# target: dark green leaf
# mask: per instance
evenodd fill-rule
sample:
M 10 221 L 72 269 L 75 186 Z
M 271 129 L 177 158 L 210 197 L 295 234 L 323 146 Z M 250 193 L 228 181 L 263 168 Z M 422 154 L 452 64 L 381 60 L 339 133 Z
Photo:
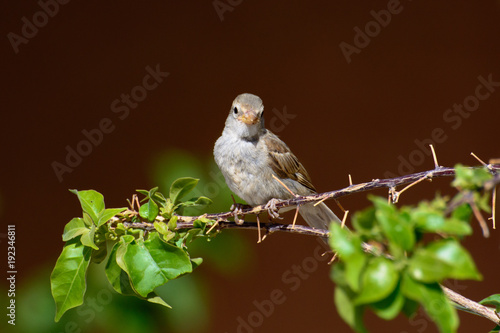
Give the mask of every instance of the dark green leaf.
M 381 318 L 387 320 L 391 320 L 395 318 L 399 314 L 402 309 L 405 302 L 405 299 L 400 290 L 399 283 L 391 294 L 387 297 L 382 300 L 375 303 L 369 304 L 375 313 Z
M 193 190 L 196 186 L 199 180 L 198 179 L 186 177 L 187 178 L 180 178 L 173 182 L 170 189 L 170 193 L 169 196 L 173 204 L 177 204 L 185 195 Z
M 62 252 L 57 261 L 50 278 L 52 294 L 56 304 L 56 311 L 55 322 L 59 321 L 62 315 L 68 310 L 83 304 L 83 299 L 86 287 L 86 272 L 90 261 L 91 253 L 91 249 L 82 245 L 79 241 L 74 240 L 65 244 Z
M 418 282 L 406 274 L 403 274 L 401 289 L 404 295 L 409 298 L 420 303 L 424 308 L 429 316 L 438 326 L 441 332 L 456 332 L 459 324 L 458 315 L 448 299 L 444 294 L 439 284 L 435 283 L 427 284 Z
M 98 218 L 97 227 L 99 227 L 105 223 L 110 219 L 116 215 L 122 212 L 127 209 L 124 206 L 123 208 L 107 209 L 103 210 L 99 215 Z
M 116 254 L 119 247 L 121 243 L 116 243 L 113 247 L 110 253 L 105 269 L 105 273 L 111 285 L 113 286 L 114 290 L 123 295 L 137 295 L 133 289 L 131 285 L 130 280 L 126 272 L 118 265 L 117 260 Z
M 88 230 L 89 230 L 86 226 L 82 218 L 74 218 L 69 222 L 67 223 L 64 229 L 63 235 L 62 237 L 63 241 L 68 241 L 71 239 L 81 235 Z
M 89 215 L 93 222 L 97 225 L 98 219 L 99 214 L 105 209 L 104 203 L 104 199 L 101 193 L 91 190 L 81 191 L 73 190 L 69 191 L 77 195 L 79 200 L 81 204 L 82 210 Z
M 158 215 L 159 211 L 159 209 L 157 205 L 154 201 L 150 200 L 144 204 L 140 207 L 139 212 L 140 216 L 150 222 L 154 221 Z
M 365 270 L 364 270 L 362 278 L 361 291 L 354 301 L 356 305 L 371 303 L 379 301 L 383 299 L 393 292 L 399 280 L 399 275 L 394 266 L 394 263 L 383 257 L 378 257 L 370 260 Z

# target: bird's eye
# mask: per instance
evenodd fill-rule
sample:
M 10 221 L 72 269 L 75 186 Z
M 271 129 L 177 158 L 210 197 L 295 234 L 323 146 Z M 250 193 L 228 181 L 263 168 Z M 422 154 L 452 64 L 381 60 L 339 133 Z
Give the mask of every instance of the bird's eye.
M 264 114 L 264 111 L 262 111 L 260 117 L 262 118 Z
M 234 107 L 233 112 L 235 115 L 238 114 L 238 108 L 236 107 Z

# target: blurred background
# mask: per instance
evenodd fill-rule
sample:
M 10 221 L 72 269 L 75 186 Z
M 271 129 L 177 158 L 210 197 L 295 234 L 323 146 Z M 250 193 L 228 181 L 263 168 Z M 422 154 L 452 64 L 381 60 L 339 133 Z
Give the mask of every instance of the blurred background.
M 168 283 L 157 292 L 174 308 L 170 310 L 116 294 L 109 287 L 100 264 L 90 266 L 85 305 L 67 312 L 58 324 L 53 322 L 55 307 L 50 294 L 49 276 L 63 245 L 61 237 L 65 223 L 82 213 L 77 198 L 67 189 L 95 189 L 104 195 L 107 207 L 122 207 L 136 190 L 159 186 L 166 193 L 172 180 L 182 176 L 201 178 L 197 193 L 214 199 L 209 212 L 227 211 L 231 203 L 230 193 L 212 159 L 213 144 L 220 134 L 233 99 L 243 91 L 257 94 L 264 100 L 267 127 L 284 139 L 308 170 L 319 192 L 347 187 L 350 173 L 355 183 L 429 169 L 434 166 L 426 145 L 434 142 L 440 165 L 449 166 L 459 163 L 478 165 L 470 155 L 471 150 L 484 160 L 500 156 L 498 128 L 500 117 L 500 3 L 496 1 L 272 1 L 219 0 L 211 1 L 122 1 L 118 2 L 45 0 L 39 1 L 9 1 L 2 3 L 2 125 L 0 202 L 2 269 L 5 273 L 7 224 L 16 224 L 17 319 L 15 328 L 7 324 L 4 314 L 0 326 L 3 332 L 274 332 L 278 331 L 349 332 L 334 308 L 330 267 L 318 258 L 318 242 L 314 238 L 276 233 L 258 245 L 255 231 L 225 231 L 210 242 L 194 242 L 192 252 L 206 260 L 193 274 Z M 499 255 L 498 231 L 485 240 L 474 223 L 475 234 L 465 241 L 485 278 L 482 282 L 451 281 L 449 287 L 476 301 L 498 291 L 497 263 L 491 261 Z M 386 322 L 367 313 L 368 326 L 372 332 L 437 332 L 434 326 L 422 312 L 414 318 Z M 400 204 L 411 204 L 439 193 L 452 194 L 448 178 L 420 184 L 404 194 Z M 490 330 L 493 326 L 483 318 L 461 313 L 461 332 Z M 368 205 L 365 193 L 340 200 L 351 213 Z M 0 282 L 2 306 L 7 306 L 7 280 Z M 273 293 L 282 293 L 279 304 L 268 305 Z M 334 203 L 329 203 L 336 213 L 342 214 Z M 293 213 L 285 216 L 284 222 L 292 221 Z

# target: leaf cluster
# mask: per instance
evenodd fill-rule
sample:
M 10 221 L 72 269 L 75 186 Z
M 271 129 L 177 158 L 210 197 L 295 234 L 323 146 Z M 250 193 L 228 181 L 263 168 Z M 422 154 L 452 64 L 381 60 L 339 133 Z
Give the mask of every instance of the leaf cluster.
M 469 223 L 472 213 L 470 203 L 460 203 L 460 192 L 451 201 L 438 195 L 433 201 L 424 201 L 415 207 L 411 206 L 398 207 L 379 197 L 370 197 L 373 206 L 355 214 L 352 220 L 353 230 L 348 230 L 337 224 L 331 224 L 329 244 L 338 255 L 340 260 L 332 269 L 331 277 L 336 284 L 334 300 L 339 314 L 356 332 L 367 332 L 363 322 L 363 315 L 367 308 L 383 319 L 391 320 L 401 313 L 411 317 L 421 305 L 442 332 L 456 332 L 459 322 L 456 310 L 448 300 L 440 286 L 446 279 L 465 279 L 478 280 L 482 278 L 470 254 L 459 242 L 473 231 Z M 487 194 L 480 193 L 483 183 L 492 177 L 486 169 L 473 169 L 457 166 L 454 186 L 474 191 L 474 202 L 486 202 Z M 450 211 L 450 202 L 456 203 Z
M 165 301 L 155 294 L 154 290 L 169 281 L 190 273 L 202 262 L 202 258 L 191 258 L 187 250 L 187 244 L 196 237 L 205 236 L 206 224 L 212 221 L 205 219 L 195 220 L 194 228 L 180 231 L 177 227 L 177 215 L 186 207 L 209 205 L 212 201 L 204 196 L 183 201 L 181 200 L 196 187 L 198 180 L 191 178 L 180 178 L 171 185 L 168 198 L 154 188 L 148 191 L 138 190 L 144 197 L 138 212 L 128 210 L 124 207 L 120 208 L 106 209 L 103 195 L 93 190 L 82 191 L 70 190 L 78 197 L 84 216 L 74 218 L 66 224 L 62 238 L 66 242 L 51 275 L 51 288 L 53 297 L 56 303 L 56 322 L 67 310 L 82 305 L 86 288 L 86 275 L 90 262 L 101 263 L 107 258 L 105 273 L 109 282 L 118 293 L 128 296 L 134 296 L 147 301 L 169 307 Z M 148 231 L 128 227 L 126 222 L 154 222 L 154 230 Z M 156 220 L 158 216 L 162 216 L 166 222 Z M 113 217 L 118 217 L 118 222 L 110 222 Z

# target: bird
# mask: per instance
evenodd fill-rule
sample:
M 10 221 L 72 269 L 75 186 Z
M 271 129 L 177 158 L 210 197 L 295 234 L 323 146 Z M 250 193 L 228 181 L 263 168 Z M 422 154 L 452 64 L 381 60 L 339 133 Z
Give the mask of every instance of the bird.
M 290 199 L 297 195 L 304 196 L 317 193 L 306 170 L 287 145 L 277 136 L 265 127 L 263 102 L 260 97 L 249 93 L 244 93 L 239 95 L 234 99 L 221 136 L 216 141 L 213 152 L 215 161 L 221 171 L 230 190 L 251 206 L 265 205 L 271 216 L 278 215 L 274 206 L 276 201 Z M 308 203 L 299 206 L 299 213 L 312 228 L 328 230 L 331 222 L 340 222 L 339 218 L 333 213 L 325 203 L 321 202 L 320 204 Z M 280 212 L 287 210 L 282 208 Z

